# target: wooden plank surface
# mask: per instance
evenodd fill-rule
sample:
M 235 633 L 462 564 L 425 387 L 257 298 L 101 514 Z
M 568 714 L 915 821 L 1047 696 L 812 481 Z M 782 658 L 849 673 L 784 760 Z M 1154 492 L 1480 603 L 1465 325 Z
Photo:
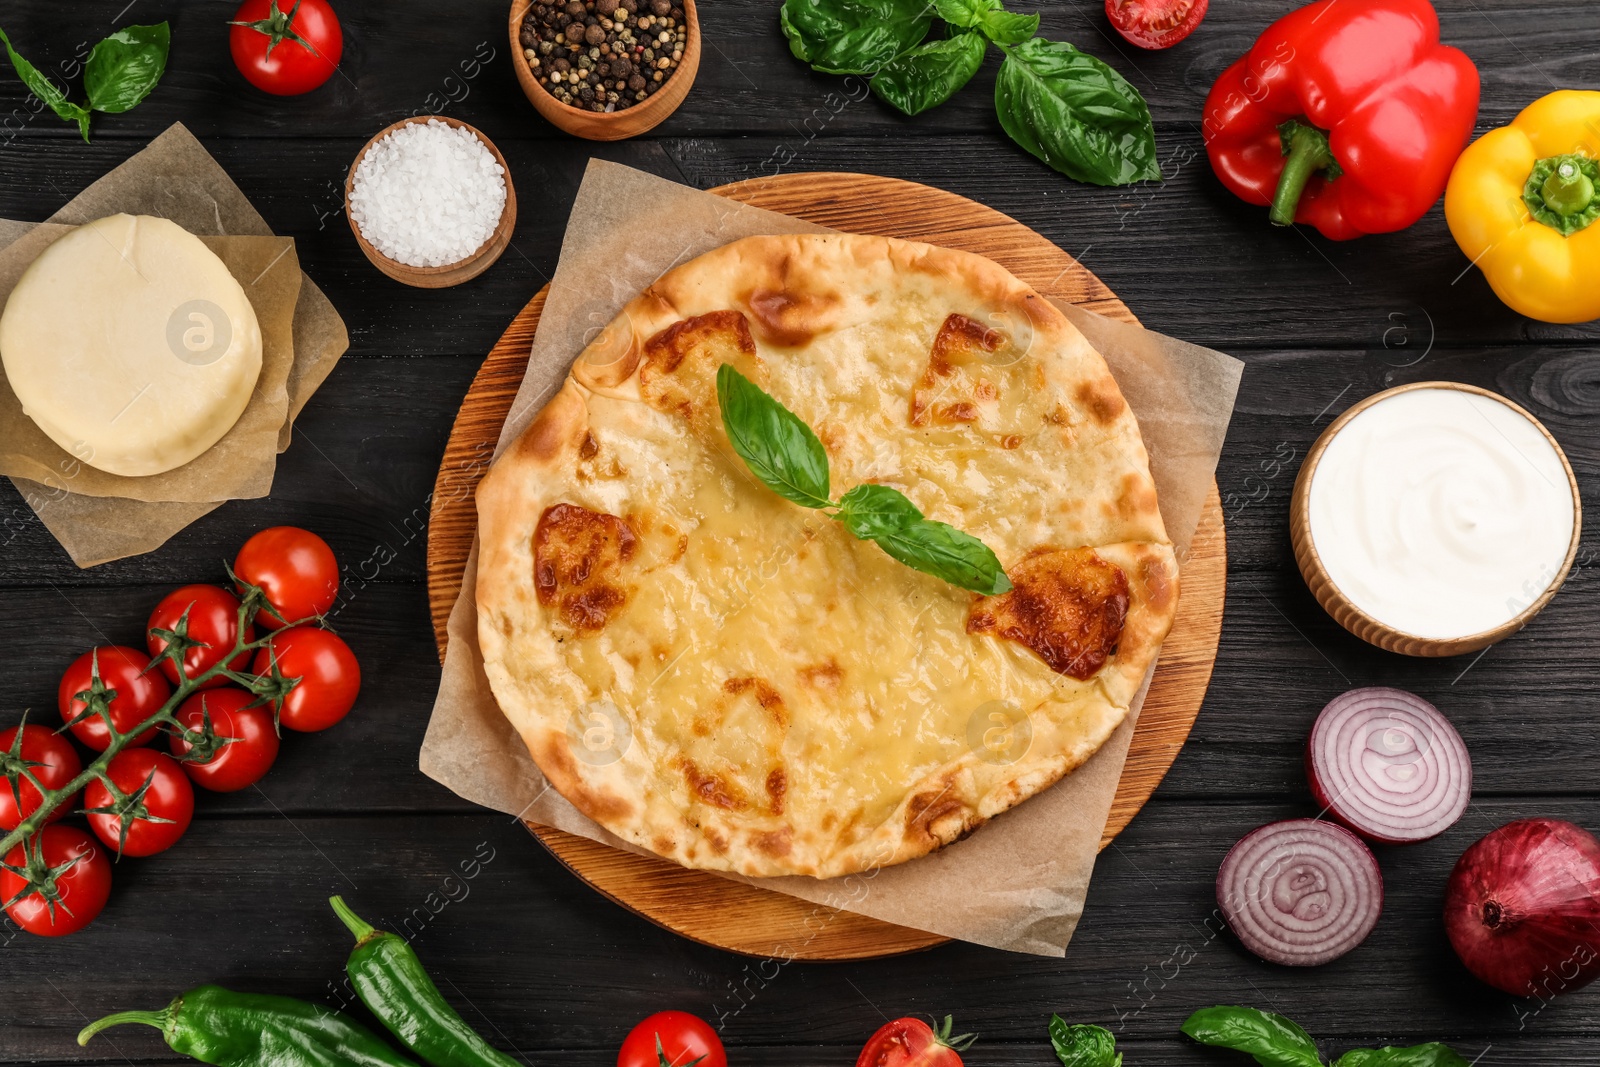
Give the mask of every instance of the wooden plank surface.
M 1318 610 L 1289 558 L 1285 521 L 1294 468 L 1322 426 L 1359 398 L 1394 384 L 1437 377 L 1491 386 L 1535 412 L 1572 457 L 1590 516 L 1600 515 L 1600 327 L 1531 324 L 1502 307 L 1451 241 L 1438 207 L 1408 232 L 1335 245 L 1306 230 L 1278 231 L 1222 189 L 1199 154 L 1198 112 L 1212 77 L 1294 0 L 1218 1 L 1195 36 L 1166 54 L 1118 49 L 1093 0 L 1042 5 L 1044 32 L 1105 58 L 1149 97 L 1169 181 L 1117 191 L 1071 184 L 1019 152 L 999 131 L 992 107 L 994 59 L 949 106 L 906 120 L 870 98 L 831 110 L 845 83 L 793 62 L 774 27 L 776 0 L 717 0 L 701 6 L 708 45 L 697 84 L 681 111 L 646 140 L 601 147 L 558 137 L 521 98 L 503 50 L 471 78 L 461 69 L 503 31 L 502 3 L 335 0 L 348 29 L 345 76 L 309 97 L 280 101 L 248 89 L 227 58 L 223 0 L 8 0 L 0 24 L 26 56 L 48 70 L 121 22 L 175 20 L 172 65 L 153 97 L 124 116 L 96 116 L 93 145 L 29 101 L 8 67 L 0 63 L 0 216 L 38 220 L 176 120 L 196 131 L 331 295 L 350 325 L 354 347 L 302 418 L 269 500 L 229 503 L 149 556 L 79 573 L 9 487 L 0 481 L 0 719 L 51 706 L 60 669 L 102 635 L 134 641 L 152 604 L 174 584 L 213 580 L 249 532 L 275 522 L 299 522 L 325 533 L 346 566 L 348 597 L 336 621 L 367 667 L 367 690 L 355 714 L 326 735 L 291 738 L 262 792 L 207 798 L 191 838 L 163 857 L 122 863 L 108 913 L 82 936 L 50 943 L 0 930 L 0 1064 L 176 1063 L 152 1031 L 124 1031 L 82 1050 L 71 1040 L 86 1015 L 150 1003 L 204 979 L 327 999 L 346 946 L 321 899 L 336 890 L 392 925 L 413 916 L 485 839 L 498 851 L 470 892 L 417 931 L 415 942 L 455 1004 L 527 1063 L 604 1067 L 637 1017 L 671 1004 L 717 1019 L 736 1063 L 792 1067 L 846 1063 L 886 1014 L 950 1012 L 982 1036 L 971 1067 L 1049 1067 L 1043 1024 L 1052 1010 L 1114 1028 L 1129 1067 L 1239 1062 L 1194 1048 L 1175 1029 L 1192 1008 L 1249 1002 L 1288 1013 L 1325 1041 L 1322 1051 L 1446 1038 L 1479 1064 L 1600 1064 L 1600 988 L 1561 996 L 1538 1012 L 1469 981 L 1439 934 L 1438 901 L 1454 857 L 1481 832 L 1520 815 L 1555 814 L 1600 830 L 1596 529 L 1591 517 L 1570 583 L 1532 627 L 1473 661 L 1420 663 L 1365 648 Z M 485 353 L 550 274 L 585 161 L 598 155 L 704 188 L 770 173 L 777 152 L 795 154 L 781 169 L 867 171 L 943 187 L 1004 211 L 1085 263 L 1150 327 L 1237 354 L 1249 364 L 1218 476 L 1229 530 L 1230 594 L 1215 676 L 1195 732 L 1153 800 L 1100 860 L 1079 934 L 1066 960 L 1035 960 L 953 945 L 899 960 L 837 965 L 763 965 L 684 941 L 594 896 L 507 819 L 482 814 L 418 774 L 414 764 L 437 674 L 423 575 L 427 501 L 453 417 Z M 1239 833 L 1275 817 L 1313 814 L 1299 762 L 1307 729 L 1328 698 L 1358 684 L 1401 684 L 1448 712 L 1476 758 L 1475 806 L 1438 842 L 1383 852 L 1387 911 L 1370 943 L 1330 968 L 1291 972 L 1249 959 L 1226 934 L 1207 939 L 1214 865 Z M 361 257 L 337 208 L 337 184 L 368 135 L 416 109 L 440 110 L 482 128 L 508 156 L 522 203 L 512 247 L 488 274 L 457 290 L 423 294 L 383 279 Z M 1446 38 L 1466 49 L 1484 75 L 1480 134 L 1552 88 L 1600 89 L 1600 6 L 1590 0 L 1437 0 Z

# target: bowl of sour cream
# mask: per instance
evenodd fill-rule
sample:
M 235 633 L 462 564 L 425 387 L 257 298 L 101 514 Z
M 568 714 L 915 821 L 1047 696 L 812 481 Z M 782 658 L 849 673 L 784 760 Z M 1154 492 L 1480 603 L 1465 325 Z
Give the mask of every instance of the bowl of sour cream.
M 1300 468 L 1291 505 L 1291 538 L 1301 572 L 1320 604 L 1346 629 L 1380 648 L 1415 656 L 1447 656 L 1480 650 L 1523 628 L 1555 595 L 1572 567 L 1581 532 L 1581 502 L 1575 477 L 1565 454 L 1544 426 L 1522 407 L 1488 390 L 1460 383 L 1422 382 L 1387 390 L 1352 406 L 1319 437 Z

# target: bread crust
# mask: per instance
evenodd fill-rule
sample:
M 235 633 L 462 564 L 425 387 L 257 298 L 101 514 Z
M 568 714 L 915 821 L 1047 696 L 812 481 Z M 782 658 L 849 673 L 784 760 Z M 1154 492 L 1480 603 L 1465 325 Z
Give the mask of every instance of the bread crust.
M 1123 720 L 1169 629 L 1178 598 L 1178 571 L 1135 420 L 1103 360 L 1058 310 L 995 263 L 976 255 L 888 238 L 834 234 L 749 237 L 669 271 L 632 302 L 577 359 L 565 384 L 488 473 L 478 492 L 480 551 L 477 592 L 480 642 L 495 697 L 555 789 L 610 832 L 687 866 L 765 875 L 835 876 L 910 860 L 946 845 L 1081 767 Z M 809 422 L 829 451 L 835 497 L 864 480 L 896 485 L 928 515 L 982 537 L 1009 570 L 1033 552 L 1087 548 L 1126 577 L 1126 607 L 1110 658 L 1086 680 L 1059 674 L 1022 643 L 964 627 L 983 599 L 896 563 L 825 517 L 784 501 L 752 480 L 723 437 L 712 378 L 729 361 Z M 593 562 L 620 599 L 600 632 L 574 631 L 536 593 L 534 531 L 546 509 L 560 503 L 606 516 L 613 550 Z M 932 366 L 936 338 L 953 314 L 997 332 L 962 347 Z M 912 394 L 921 382 L 939 402 L 914 426 Z M 616 537 L 637 538 L 637 554 L 615 552 Z

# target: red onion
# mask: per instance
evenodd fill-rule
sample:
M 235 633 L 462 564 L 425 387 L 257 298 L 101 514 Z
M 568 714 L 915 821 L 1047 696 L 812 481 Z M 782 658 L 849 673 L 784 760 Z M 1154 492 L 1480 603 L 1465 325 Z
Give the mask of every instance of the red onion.
M 1269 823 L 1242 838 L 1224 858 L 1217 876 L 1217 899 L 1225 919 L 1246 948 L 1266 960 L 1292 966 L 1315 966 L 1331 961 L 1358 946 L 1376 925 L 1382 908 L 1382 880 L 1376 859 L 1359 837 L 1332 823 L 1310 818 Z
M 1600 844 L 1592 834 L 1569 822 L 1540 818 L 1511 822 L 1481 838 L 1461 856 L 1448 883 L 1444 914 L 1446 931 L 1458 956 L 1473 974 L 1490 985 L 1514 995 L 1547 998 L 1579 988 L 1600 976 Z
M 1470 761 L 1465 745 L 1451 724 L 1432 704 L 1405 690 L 1378 687 L 1353 690 L 1333 699 L 1320 714 L 1311 733 L 1306 754 L 1307 774 L 1317 802 L 1334 819 L 1370 840 L 1390 844 L 1414 843 L 1436 836 L 1456 822 L 1469 804 L 1472 778 Z

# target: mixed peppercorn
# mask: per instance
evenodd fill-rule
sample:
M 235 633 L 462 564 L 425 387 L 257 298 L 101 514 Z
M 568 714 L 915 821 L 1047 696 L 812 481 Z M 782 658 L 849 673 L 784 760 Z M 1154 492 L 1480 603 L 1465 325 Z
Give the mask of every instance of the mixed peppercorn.
M 679 0 L 535 0 L 519 31 L 524 59 L 542 86 L 564 104 L 596 112 L 610 112 L 634 106 L 662 89 L 681 63 L 687 40 L 687 21 Z

